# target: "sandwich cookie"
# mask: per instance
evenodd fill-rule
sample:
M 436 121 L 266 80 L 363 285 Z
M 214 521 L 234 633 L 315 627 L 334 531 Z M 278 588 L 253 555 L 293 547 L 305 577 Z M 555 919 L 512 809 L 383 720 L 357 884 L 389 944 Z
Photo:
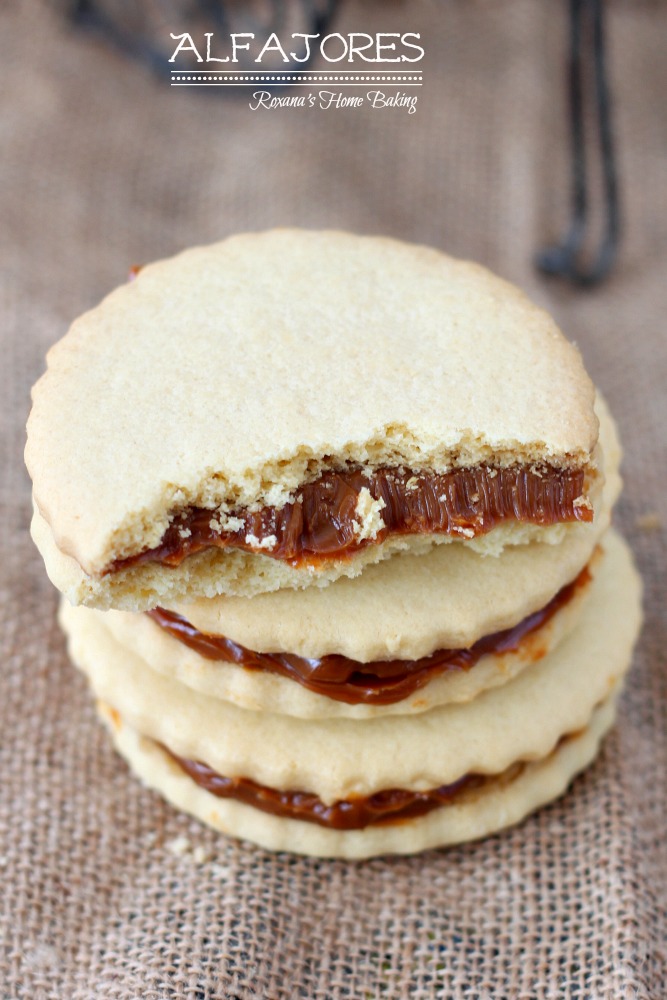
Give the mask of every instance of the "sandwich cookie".
M 362 829 L 339 829 L 301 820 L 250 805 L 239 798 L 227 798 L 208 790 L 206 784 L 194 781 L 182 763 L 153 740 L 143 737 L 124 722 L 117 712 L 102 702 L 98 706 L 99 714 L 110 730 L 115 747 L 145 786 L 159 791 L 173 806 L 192 815 L 220 832 L 246 840 L 270 850 L 283 851 L 319 857 L 362 859 L 385 854 L 408 854 L 483 838 L 519 822 L 536 809 L 562 795 L 574 777 L 591 763 L 598 751 L 601 739 L 613 723 L 616 709 L 615 700 L 611 695 L 593 714 L 587 728 L 562 739 L 550 754 L 539 760 L 519 763 L 496 778 L 474 778 L 441 791 L 442 805 L 421 815 L 370 824 Z
M 577 353 L 546 314 L 511 286 L 479 267 L 426 248 L 340 233 L 282 230 L 236 237 L 151 265 L 81 318 L 49 353 L 47 371 L 34 388 L 26 454 L 36 510 L 33 534 L 55 583 L 74 603 L 139 611 L 169 601 L 325 585 L 398 553 L 425 553 L 437 542 L 452 542 L 497 555 L 511 545 L 539 541 L 561 542 L 570 531 L 593 520 L 603 484 L 593 386 Z
M 310 719 L 350 718 L 359 719 L 424 712 L 439 705 L 469 701 L 485 690 L 508 682 L 520 672 L 545 657 L 574 627 L 588 598 L 602 555 L 598 550 L 587 566 L 543 607 L 522 619 L 517 625 L 485 635 L 468 647 L 440 647 L 428 656 L 412 660 L 393 658 L 366 663 L 336 654 L 308 658 L 291 653 L 257 653 L 225 637 L 199 632 L 184 618 L 161 608 L 141 614 L 87 610 L 100 618 L 121 647 L 136 653 L 154 670 L 208 696 L 256 711 L 272 712 Z M 72 616 L 66 601 L 60 615 L 65 623 Z

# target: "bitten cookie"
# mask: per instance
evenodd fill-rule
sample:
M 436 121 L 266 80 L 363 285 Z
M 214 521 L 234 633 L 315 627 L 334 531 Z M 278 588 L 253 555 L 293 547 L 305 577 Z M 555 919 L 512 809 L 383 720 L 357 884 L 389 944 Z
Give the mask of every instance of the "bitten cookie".
M 47 371 L 34 388 L 26 454 L 38 515 L 34 535 L 57 585 L 74 602 L 141 610 L 161 601 L 322 585 L 400 551 L 424 552 L 435 542 L 454 541 L 497 554 L 510 544 L 539 540 L 560 541 L 571 528 L 591 520 L 602 484 L 593 388 L 576 349 L 566 341 L 549 316 L 513 287 L 480 267 L 416 245 L 333 232 L 276 231 L 234 237 L 143 268 L 138 276 L 79 319 L 49 354 Z

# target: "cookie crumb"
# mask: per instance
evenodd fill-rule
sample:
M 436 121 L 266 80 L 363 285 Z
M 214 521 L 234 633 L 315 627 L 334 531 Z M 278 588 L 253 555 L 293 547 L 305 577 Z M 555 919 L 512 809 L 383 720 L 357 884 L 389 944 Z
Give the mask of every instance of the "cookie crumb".
M 167 850 L 175 856 L 184 856 L 191 849 L 190 841 L 184 836 L 178 836 L 165 844 Z
M 205 848 L 200 845 L 198 845 L 193 849 L 192 854 L 193 860 L 198 864 L 203 864 L 207 862 L 210 858 L 210 854 Z
M 639 530 L 647 532 L 658 531 L 663 527 L 663 523 L 662 519 L 657 511 L 651 510 L 653 511 L 648 511 L 636 518 L 636 526 Z
M 236 532 L 240 530 L 244 527 L 244 522 L 242 518 L 231 516 L 226 516 L 220 515 L 220 522 L 222 527 L 229 532 Z
M 380 512 L 386 505 L 382 498 L 375 501 L 367 487 L 363 487 L 358 496 L 355 511 L 356 520 L 354 530 L 358 541 L 369 539 L 374 541 L 380 531 L 384 530 L 385 524 Z
M 231 874 L 231 869 L 221 864 L 215 863 L 210 866 L 210 872 L 214 875 L 221 878 L 228 878 Z
M 245 536 L 245 540 L 246 544 L 258 549 L 262 549 L 273 550 L 277 544 L 277 539 L 276 535 L 270 535 L 260 540 L 256 535 L 250 533 Z

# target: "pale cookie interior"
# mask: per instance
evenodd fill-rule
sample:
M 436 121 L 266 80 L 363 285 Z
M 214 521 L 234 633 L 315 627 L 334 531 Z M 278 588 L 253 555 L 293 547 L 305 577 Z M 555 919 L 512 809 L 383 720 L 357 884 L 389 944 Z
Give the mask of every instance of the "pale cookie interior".
M 431 557 L 431 548 L 456 548 L 461 546 L 483 555 L 498 556 L 517 546 L 535 543 L 561 545 L 576 538 L 583 553 L 582 566 L 608 522 L 611 507 L 620 489 L 618 471 L 620 452 L 615 426 L 602 399 L 598 397 L 596 408 L 600 418 L 599 475 L 592 493 L 595 515 L 593 523 L 558 524 L 547 527 L 509 522 L 498 527 L 488 534 L 469 541 L 434 535 L 391 537 L 379 545 L 371 545 L 350 558 L 331 562 L 318 572 L 295 568 L 270 556 L 229 549 L 212 549 L 189 557 L 177 568 L 148 563 L 97 578 L 86 575 L 76 561 L 58 550 L 48 525 L 38 512 L 34 514 L 31 530 L 33 538 L 44 558 L 48 575 L 56 587 L 73 603 L 96 607 L 138 611 L 160 604 L 168 606 L 181 602 L 190 604 L 201 597 L 208 598 L 218 595 L 248 597 L 288 589 L 303 590 L 287 605 L 272 616 L 270 605 L 265 609 L 272 621 L 269 641 L 292 642 L 291 633 L 281 638 L 285 626 L 280 622 L 297 621 L 289 606 L 298 600 L 304 616 L 309 614 L 304 598 L 317 604 L 318 599 L 310 591 L 327 586 L 336 579 L 366 577 L 373 567 L 389 557 L 400 554 L 401 560 L 392 560 L 391 574 L 406 575 L 398 567 L 406 556 Z M 394 628 L 374 629 L 374 637 L 394 634 Z M 237 621 L 243 622 L 243 606 L 249 607 L 244 599 L 237 607 Z M 362 653 L 354 658 L 379 658 L 382 654 Z M 428 636 L 430 632 L 427 624 L 418 634 Z M 299 652 L 299 636 L 290 651 Z M 267 648 L 260 635 L 258 649 Z M 211 630 L 225 633 L 223 624 Z M 603 485 L 602 466 L 607 480 Z M 326 637 L 326 624 L 322 632 L 318 633 Z

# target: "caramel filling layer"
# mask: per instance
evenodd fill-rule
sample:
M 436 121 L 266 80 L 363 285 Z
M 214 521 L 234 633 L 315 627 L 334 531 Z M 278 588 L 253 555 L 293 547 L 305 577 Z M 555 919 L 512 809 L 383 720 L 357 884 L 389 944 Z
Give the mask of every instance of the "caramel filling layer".
M 337 801 L 327 806 L 315 794 L 298 791 L 278 791 L 245 778 L 228 778 L 219 774 L 204 763 L 180 757 L 160 743 L 161 747 L 196 784 L 217 797 L 231 798 L 280 817 L 300 820 L 339 830 L 362 829 L 370 825 L 386 824 L 421 816 L 439 807 L 449 804 L 462 792 L 481 787 L 492 778 L 475 774 L 466 775 L 454 783 L 424 792 L 415 792 L 398 789 L 385 790 L 370 796 Z M 513 765 L 512 772 L 517 772 L 517 765 Z
M 371 474 L 358 470 L 326 474 L 297 490 L 293 500 L 279 509 L 269 506 L 253 513 L 243 510 L 221 519 L 215 510 L 190 507 L 175 517 L 157 546 L 111 564 L 105 572 L 109 573 L 147 562 L 176 567 L 188 556 L 211 547 L 231 547 L 261 553 L 297 566 L 321 565 L 323 561 L 348 557 L 368 545 L 382 543 L 388 536 L 435 533 L 471 538 L 484 534 L 508 519 L 545 526 L 561 522 L 592 521 L 594 512 L 584 493 L 585 470 L 564 470 L 546 466 L 539 469 L 519 466 L 499 469 L 480 466 L 437 475 L 384 468 Z M 363 532 L 357 506 L 363 489 L 380 505 L 376 512 L 381 520 L 370 531 Z
M 154 622 L 175 638 L 208 659 L 237 664 L 251 670 L 263 670 L 289 678 L 320 695 L 349 704 L 392 704 L 405 699 L 438 675 L 450 671 L 468 671 L 485 655 L 516 652 L 525 641 L 572 599 L 577 589 L 587 584 L 591 578 L 588 568 L 584 568 L 574 581 L 562 588 L 546 606 L 526 617 L 516 626 L 482 638 L 468 649 L 443 649 L 418 660 L 386 660 L 363 663 L 337 654 L 311 659 L 288 653 L 260 653 L 249 650 L 225 637 L 206 634 L 199 631 L 183 617 L 173 612 L 158 608 L 147 612 Z
M 506 785 L 520 776 L 526 765 L 520 761 L 513 764 L 502 773 L 495 775 L 471 773 L 450 784 L 423 792 L 395 789 L 384 790 L 369 796 L 359 796 L 327 805 L 315 794 L 299 791 L 279 791 L 257 783 L 248 778 L 228 778 L 221 775 L 204 763 L 180 757 L 160 743 L 162 749 L 196 784 L 217 797 L 234 799 L 273 815 L 314 823 L 327 828 L 342 830 L 363 829 L 372 825 L 387 825 L 422 816 L 438 808 L 452 804 L 471 792 L 482 789 L 489 784 Z M 564 744 L 580 736 L 582 730 L 562 736 L 549 756 L 557 752 Z

